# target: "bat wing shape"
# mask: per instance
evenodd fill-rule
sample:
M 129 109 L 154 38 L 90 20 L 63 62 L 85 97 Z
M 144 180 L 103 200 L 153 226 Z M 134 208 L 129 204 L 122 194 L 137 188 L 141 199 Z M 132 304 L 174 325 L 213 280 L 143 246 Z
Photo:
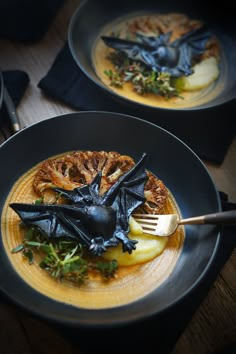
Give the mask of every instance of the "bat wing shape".
M 147 179 L 148 178 L 145 169 L 144 165 L 146 158 L 146 154 L 143 154 L 142 158 L 139 161 L 132 169 L 122 176 L 120 178 L 110 189 L 105 195 L 103 201 L 104 205 L 110 205 L 116 210 L 117 216 L 116 230 L 113 236 L 123 243 L 123 252 L 128 251 L 130 254 L 134 248 L 135 250 L 135 245 L 137 242 L 128 238 L 129 226 L 129 220 L 130 216 L 135 209 L 145 202 L 144 190 Z
M 115 184 L 102 196 L 99 195 L 99 190 L 101 179 L 101 173 L 98 173 L 91 184 L 75 188 L 72 192 L 58 188 L 54 189 L 67 199 L 70 204 L 35 204 L 11 203 L 10 206 L 19 216 L 24 224 L 37 227 L 49 238 L 69 237 L 77 240 L 86 246 L 93 253 L 100 256 L 109 247 L 114 246 L 121 242 L 123 246 L 123 250 L 131 253 L 135 246 L 136 241 L 129 239 L 127 235 L 129 231 L 129 217 L 134 210 L 145 201 L 144 193 L 144 189 L 147 179 L 147 175 L 144 168 L 144 164 L 146 157 L 145 153 L 138 163 L 131 169 L 121 176 Z
M 130 41 L 114 37 L 103 36 L 102 38 L 105 44 L 110 47 L 126 54 L 130 59 L 142 62 L 145 65 L 155 71 L 168 73 L 173 77 L 179 77 L 185 75 L 189 75 L 193 73 L 191 68 L 193 61 L 193 59 L 200 55 L 204 52 L 207 43 L 212 36 L 212 34 L 205 25 L 189 32 L 172 42 L 170 42 L 171 33 L 169 32 L 156 37 L 152 37 L 144 36 L 139 34 L 138 37 L 142 41 Z
M 194 58 L 203 54 L 206 48 L 207 43 L 212 36 L 212 34 L 206 26 L 204 26 L 194 30 L 175 40 L 171 45 L 172 48 L 178 48 L 179 52 L 179 57 L 177 65 L 174 69 L 178 74 L 172 76 L 191 75 L 194 71 L 191 69 Z
M 25 225 L 37 227 L 44 234 L 49 238 L 69 238 L 76 239 L 80 238 L 85 245 L 89 245 L 91 237 L 85 233 L 86 232 L 80 224 L 78 217 L 78 208 L 74 208 L 73 206 L 61 205 L 54 205 L 40 204 L 42 205 L 19 203 L 11 203 L 10 206 L 19 216 Z

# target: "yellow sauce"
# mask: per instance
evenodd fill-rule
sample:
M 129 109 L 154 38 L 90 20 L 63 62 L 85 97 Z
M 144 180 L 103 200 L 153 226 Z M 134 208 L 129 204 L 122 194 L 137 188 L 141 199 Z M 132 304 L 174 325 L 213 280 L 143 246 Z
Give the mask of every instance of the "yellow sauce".
M 130 101 L 133 101 L 148 106 L 172 109 L 178 109 L 189 108 L 204 104 L 217 97 L 225 86 L 221 76 L 218 80 L 212 83 L 207 87 L 196 91 L 186 92 L 188 91 L 181 92 L 180 97 L 173 97 L 169 99 L 150 93 L 141 95 L 134 91 L 132 84 L 129 82 L 125 83 L 122 88 L 111 86 L 109 77 L 103 72 L 107 70 L 114 70 L 114 65 L 106 58 L 111 49 L 107 47 L 100 37 L 103 36 L 109 36 L 113 33 L 120 33 L 122 39 L 122 34 L 126 33 L 128 26 L 132 21 L 145 18 L 146 16 L 137 16 L 127 19 L 121 19 L 105 27 L 99 35 L 93 49 L 93 65 L 97 76 L 107 88 L 119 96 L 121 96 Z M 155 15 L 150 15 L 147 17 L 155 19 Z
M 1 229 L 3 244 L 7 255 L 12 266 L 19 275 L 28 285 L 44 295 L 57 301 L 78 307 L 94 309 L 109 308 L 127 304 L 143 297 L 161 285 L 173 270 L 182 250 L 184 238 L 184 230 L 181 226 L 169 239 L 162 253 L 150 261 L 139 265 L 119 267 L 115 278 L 108 281 L 103 280 L 97 276 L 92 277 L 88 282 L 80 286 L 64 282 L 60 282 L 51 277 L 46 271 L 40 268 L 39 263 L 39 256 L 35 258 L 35 262 L 30 266 L 28 260 L 23 258 L 21 253 L 16 253 L 12 254 L 11 250 L 22 243 L 24 236 L 19 224 L 20 220 L 17 214 L 10 208 L 9 204 L 14 202 L 29 203 L 33 203 L 38 197 L 33 190 L 32 185 L 35 174 L 40 165 L 37 165 L 20 177 L 13 186 L 7 198 L 2 212 L 1 223 Z M 169 201 L 167 207 L 167 212 L 179 212 L 173 198 L 170 193 Z

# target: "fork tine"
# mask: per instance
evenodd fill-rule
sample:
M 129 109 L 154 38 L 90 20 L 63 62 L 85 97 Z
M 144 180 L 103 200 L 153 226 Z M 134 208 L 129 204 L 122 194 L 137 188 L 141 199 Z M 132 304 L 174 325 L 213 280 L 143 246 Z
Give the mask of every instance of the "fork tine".
M 156 236 L 156 234 L 155 229 L 148 229 L 147 227 L 147 229 L 143 227 L 143 232 L 149 234 Z
M 145 214 L 133 214 L 134 219 L 135 219 L 142 228 L 144 233 L 153 234 L 151 235 L 160 236 L 168 236 L 174 233 L 179 223 L 179 218 L 178 214 Z
M 134 214 L 133 216 L 142 228 L 144 233 L 148 233 L 154 235 L 156 235 L 156 229 L 157 225 L 158 217 L 157 215 L 147 214 Z
M 160 216 L 153 214 L 139 214 L 137 213 L 136 215 L 136 213 L 132 215 L 136 220 L 136 217 L 144 219 L 150 218 L 151 219 L 158 220 L 158 217 Z
M 140 218 L 135 218 L 136 221 L 143 224 L 151 224 L 156 225 L 157 224 L 157 220 L 151 219 L 148 220 Z

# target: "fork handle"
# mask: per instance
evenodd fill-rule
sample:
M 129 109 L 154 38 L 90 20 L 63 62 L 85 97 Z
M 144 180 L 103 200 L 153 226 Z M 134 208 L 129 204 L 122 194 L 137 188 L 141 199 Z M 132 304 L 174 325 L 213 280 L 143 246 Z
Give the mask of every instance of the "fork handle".
M 226 224 L 230 225 L 236 224 L 236 210 L 231 210 L 229 211 L 221 212 L 204 215 L 185 219 L 181 219 L 178 224 L 213 224 L 217 225 L 221 224 L 222 225 L 226 225 Z

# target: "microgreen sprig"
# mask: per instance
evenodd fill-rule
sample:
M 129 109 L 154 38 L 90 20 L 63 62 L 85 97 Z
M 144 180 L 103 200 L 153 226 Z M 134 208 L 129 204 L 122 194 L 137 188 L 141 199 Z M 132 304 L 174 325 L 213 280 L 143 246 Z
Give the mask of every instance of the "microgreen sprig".
M 125 54 L 120 52 L 113 51 L 108 54 L 107 58 L 113 65 L 114 69 L 105 70 L 104 72 L 110 80 L 110 85 L 115 87 L 122 88 L 125 82 L 129 82 L 133 84 L 134 91 L 141 95 L 152 93 L 164 97 L 168 99 L 175 96 L 179 96 L 179 90 L 175 87 L 174 82 L 171 77 L 168 73 L 160 73 L 152 70 L 148 70 L 145 65 L 135 61 L 130 60 Z
M 33 264 L 36 253 L 40 255 L 41 260 L 39 266 L 50 274 L 52 277 L 61 281 L 65 280 L 80 284 L 84 283 L 89 277 L 89 271 L 95 271 L 100 273 L 105 280 L 114 277 L 118 266 L 117 261 L 113 260 L 113 261 L 98 260 L 86 257 L 86 251 L 81 244 L 73 240 L 62 239 L 58 240 L 50 241 L 35 227 L 28 227 L 23 242 L 12 250 L 12 253 L 22 252 L 23 257 L 28 260 L 29 264 Z

